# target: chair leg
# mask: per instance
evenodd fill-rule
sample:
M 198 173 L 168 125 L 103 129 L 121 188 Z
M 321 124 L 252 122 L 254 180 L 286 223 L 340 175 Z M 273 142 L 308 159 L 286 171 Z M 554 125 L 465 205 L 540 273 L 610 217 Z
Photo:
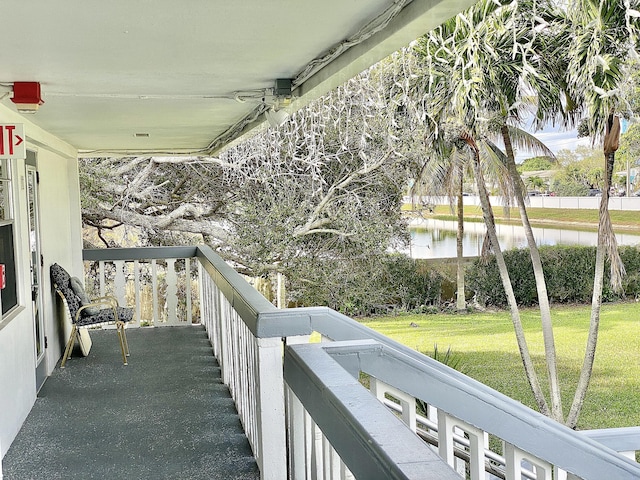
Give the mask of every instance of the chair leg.
M 76 338 L 78 330 L 76 324 L 72 324 L 72 329 L 69 340 L 68 340 L 62 360 L 61 364 L 61 368 L 65 368 L 66 360 L 71 357 L 72 350 L 75 343 Z
M 124 334 L 123 329 L 123 325 L 125 325 L 121 322 L 117 322 L 116 324 L 116 328 L 119 341 L 124 365 L 128 365 L 127 358 L 125 351 L 125 340 L 123 337 Z
M 122 334 L 124 342 L 125 349 L 125 353 L 127 357 L 130 356 L 130 352 L 126 335 L 126 324 L 123 323 L 121 329 L 122 327 Z

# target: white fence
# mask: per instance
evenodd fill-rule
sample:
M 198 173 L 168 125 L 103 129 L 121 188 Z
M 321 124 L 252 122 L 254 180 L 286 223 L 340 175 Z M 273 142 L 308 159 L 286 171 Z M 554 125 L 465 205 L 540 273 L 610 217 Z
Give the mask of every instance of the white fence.
M 599 210 L 601 197 L 571 197 L 549 196 L 533 196 L 527 197 L 528 205 L 533 208 L 577 209 L 588 209 Z M 609 202 L 609 210 L 640 211 L 640 197 L 610 197 Z M 449 197 L 423 197 L 420 199 L 415 199 L 415 203 L 421 203 L 425 205 L 450 205 Z M 480 207 L 480 202 L 478 197 L 473 195 L 463 197 L 464 206 L 476 206 Z M 504 203 L 502 197 L 492 196 L 490 200 L 492 206 L 502 206 Z M 412 199 L 409 196 L 404 198 L 405 203 L 411 203 Z M 516 205 L 514 200 L 511 204 Z

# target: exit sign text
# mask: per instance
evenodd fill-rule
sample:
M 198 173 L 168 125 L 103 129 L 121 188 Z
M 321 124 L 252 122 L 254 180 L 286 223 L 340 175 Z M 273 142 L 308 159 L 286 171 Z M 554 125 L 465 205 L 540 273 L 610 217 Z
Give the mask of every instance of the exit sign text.
M 24 124 L 0 124 L 0 159 L 26 159 L 26 145 L 24 133 Z

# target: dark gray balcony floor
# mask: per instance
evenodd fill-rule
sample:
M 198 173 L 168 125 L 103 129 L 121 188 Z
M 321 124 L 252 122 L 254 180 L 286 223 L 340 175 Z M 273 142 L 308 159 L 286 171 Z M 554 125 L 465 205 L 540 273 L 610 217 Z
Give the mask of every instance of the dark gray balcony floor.
M 64 369 L 57 368 L 41 390 L 32 412 L 2 462 L 4 480 L 51 479 L 258 479 L 259 472 L 227 388 L 221 383 L 220 370 L 204 330 L 200 327 L 168 327 L 152 329 L 127 329 L 131 355 L 128 366 L 123 367 L 115 330 L 91 332 L 93 347 L 88 357 L 72 356 Z

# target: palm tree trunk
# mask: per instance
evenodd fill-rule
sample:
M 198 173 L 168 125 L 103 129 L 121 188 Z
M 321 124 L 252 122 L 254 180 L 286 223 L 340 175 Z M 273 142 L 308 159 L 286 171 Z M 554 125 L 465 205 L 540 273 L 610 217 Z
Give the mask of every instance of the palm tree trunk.
M 557 367 L 557 359 L 551 314 L 547 288 L 539 251 L 533 233 L 526 209 L 523 193 L 520 187 L 521 180 L 516 168 L 515 158 L 507 125 L 502 125 L 501 130 L 506 152 L 508 169 L 514 189 L 515 196 L 529 249 L 537 290 L 545 352 L 545 357 L 549 381 L 552 418 L 559 422 L 563 423 L 563 415 L 561 396 Z
M 464 220 L 463 186 L 464 177 L 463 174 L 463 167 L 460 165 L 459 170 L 457 205 L 457 236 L 456 240 L 457 254 L 457 298 L 456 307 L 458 311 L 462 311 L 466 309 L 465 287 L 465 274 L 463 254 Z
M 576 428 L 578 418 L 582 408 L 591 377 L 594 363 L 598 337 L 599 327 L 600 312 L 602 301 L 602 293 L 604 280 L 605 250 L 603 243 L 601 241 L 601 229 L 599 228 L 594 277 L 594 285 L 592 297 L 592 305 L 590 321 L 590 325 L 583 364 L 570 411 L 566 421 L 566 425 L 571 428 Z M 603 191 L 603 196 L 601 202 L 605 202 L 605 196 Z M 608 203 L 608 194 L 606 200 Z
M 494 253 L 509 306 L 517 342 L 527 379 L 531 388 L 536 402 L 541 413 L 550 416 L 549 408 L 539 383 L 528 348 L 517 304 L 504 258 L 499 245 L 495 225 L 495 221 L 491 207 L 480 163 L 480 157 L 478 148 L 474 140 L 467 134 L 462 137 L 473 151 L 473 168 L 486 227 Z
M 598 241 L 597 245 L 590 325 L 584 359 L 578 383 L 566 424 L 571 428 L 575 428 L 585 398 L 592 374 L 597 344 L 604 278 L 605 256 L 610 255 L 612 283 L 614 288 L 619 288 L 624 271 L 624 267 L 621 262 L 617 250 L 616 240 L 613 232 L 608 208 L 609 196 L 615 158 L 615 151 L 617 150 L 620 131 L 619 120 L 611 114 L 608 119 L 607 127 L 604 144 L 605 162 L 605 183 L 602 195 L 599 213 Z

